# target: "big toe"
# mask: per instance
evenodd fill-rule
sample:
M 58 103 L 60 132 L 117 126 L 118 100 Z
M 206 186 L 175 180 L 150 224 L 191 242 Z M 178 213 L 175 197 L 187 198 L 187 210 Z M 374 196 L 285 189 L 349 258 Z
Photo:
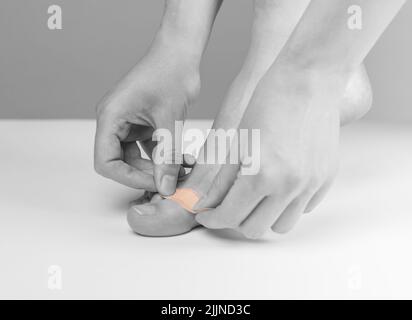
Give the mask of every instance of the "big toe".
M 173 236 L 189 232 L 191 230 L 198 225 L 193 214 L 189 213 L 173 201 L 167 199 L 163 199 L 155 202 L 144 204 L 134 205 L 129 208 L 127 216 L 128 222 L 133 231 L 141 235 L 146 236 L 160 237 L 163 236 Z

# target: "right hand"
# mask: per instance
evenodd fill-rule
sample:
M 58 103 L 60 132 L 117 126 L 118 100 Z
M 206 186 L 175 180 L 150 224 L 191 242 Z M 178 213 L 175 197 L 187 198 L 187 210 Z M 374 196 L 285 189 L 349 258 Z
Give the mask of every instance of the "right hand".
M 227 163 L 223 165 L 206 194 L 194 209 L 215 208 L 208 210 L 203 210 L 196 215 L 196 220 L 205 227 L 212 229 L 234 228 L 248 238 L 255 239 L 263 236 L 270 229 L 279 233 L 287 232 L 294 226 L 304 212 L 308 212 L 316 206 L 325 195 L 331 184 L 337 171 L 340 122 L 339 104 L 347 82 L 347 75 L 332 74 L 316 70 L 303 70 L 294 66 L 279 66 L 275 64 L 259 83 L 239 126 L 240 130 L 245 129 L 250 133 L 255 129 L 260 135 L 256 141 L 235 140 L 238 145 L 234 152 L 241 156 L 238 165 L 229 163 L 230 154 Z M 245 168 L 254 168 L 247 173 L 242 173 Z
M 101 175 L 133 188 L 157 191 L 163 195 L 172 195 L 175 191 L 180 164 L 158 164 L 155 160 L 153 175 L 145 170 L 148 166 L 147 160 L 142 159 L 136 163 L 142 164 L 132 166 L 125 161 L 124 153 L 124 147 L 137 140 L 151 157 L 157 142 L 152 142 L 152 135 L 155 130 L 160 128 L 169 130 L 175 139 L 175 121 L 184 121 L 187 109 L 197 97 L 200 89 L 200 82 L 198 64 L 193 62 L 186 49 L 174 44 L 169 45 L 154 43 L 148 54 L 104 97 L 97 107 L 97 125 L 95 141 L 95 154 L 94 158 L 95 170 Z M 164 150 L 169 155 L 173 155 L 182 150 L 176 150 L 170 145 L 171 150 Z

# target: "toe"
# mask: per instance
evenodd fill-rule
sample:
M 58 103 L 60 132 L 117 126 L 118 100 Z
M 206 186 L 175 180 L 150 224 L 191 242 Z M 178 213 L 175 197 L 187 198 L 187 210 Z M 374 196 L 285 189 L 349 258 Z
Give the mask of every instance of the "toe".
M 193 214 L 189 213 L 171 200 L 164 199 L 153 203 L 141 205 L 136 205 L 129 208 L 127 216 L 128 222 L 133 231 L 141 235 L 158 237 L 163 236 L 172 236 L 182 234 L 188 232 L 198 225 Z
M 150 203 L 154 204 L 152 203 L 156 203 L 162 200 L 163 198 L 159 195 L 161 194 L 157 194 L 157 193 L 151 198 Z
M 146 191 L 145 191 L 143 195 L 135 200 L 130 202 L 129 205 L 132 206 L 144 204 L 150 202 L 151 200 L 156 194 L 152 192 Z

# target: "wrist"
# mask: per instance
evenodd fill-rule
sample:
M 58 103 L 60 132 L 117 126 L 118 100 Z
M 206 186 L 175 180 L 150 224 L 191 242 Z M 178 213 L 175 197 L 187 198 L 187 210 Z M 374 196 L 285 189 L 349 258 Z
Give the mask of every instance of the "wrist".
M 162 25 L 158 31 L 153 41 L 151 49 L 155 50 L 159 50 L 173 56 L 175 58 L 193 66 L 199 68 L 205 45 L 200 36 L 197 38 L 190 33 L 178 28 Z

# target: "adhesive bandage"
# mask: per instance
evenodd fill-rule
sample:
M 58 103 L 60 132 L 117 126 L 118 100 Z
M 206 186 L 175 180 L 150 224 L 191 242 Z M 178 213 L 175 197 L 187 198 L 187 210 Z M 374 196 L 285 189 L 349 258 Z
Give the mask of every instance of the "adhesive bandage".
M 189 188 L 182 188 L 180 189 L 176 189 L 176 191 L 173 195 L 163 197 L 165 198 L 173 201 L 180 205 L 183 208 L 188 211 L 192 213 L 196 213 L 199 212 L 193 209 L 194 207 L 200 199 L 199 195 L 193 190 Z

